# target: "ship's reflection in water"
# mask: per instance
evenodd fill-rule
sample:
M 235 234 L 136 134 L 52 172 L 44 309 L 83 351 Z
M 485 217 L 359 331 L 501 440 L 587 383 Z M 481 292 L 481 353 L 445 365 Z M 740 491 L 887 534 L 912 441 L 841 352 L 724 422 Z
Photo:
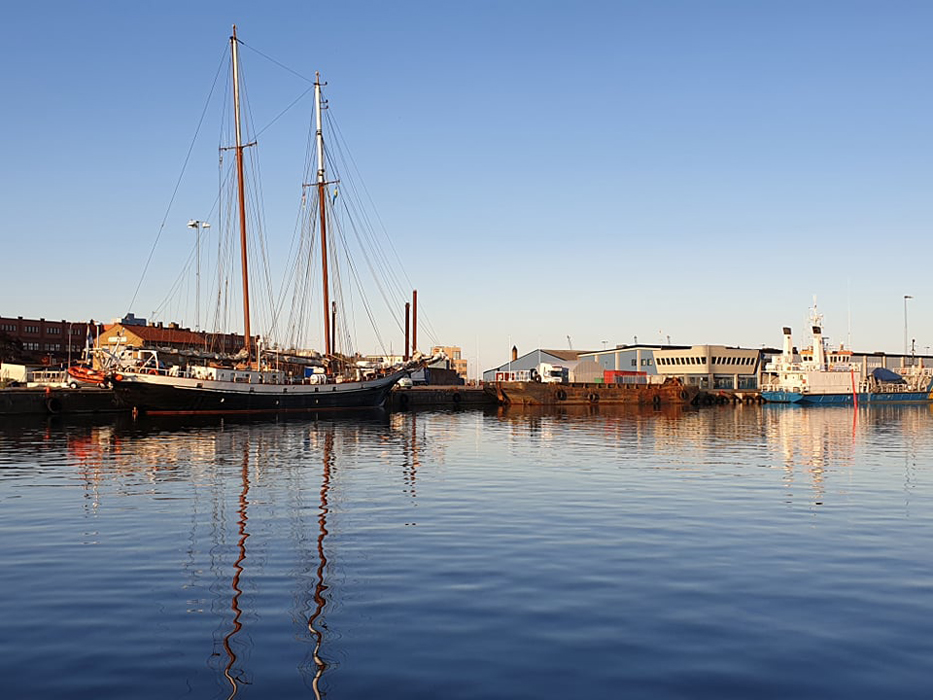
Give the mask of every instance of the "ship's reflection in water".
M 334 434 L 328 430 L 323 437 L 323 466 L 320 493 L 320 503 L 318 521 L 317 547 L 318 565 L 315 574 L 313 594 L 314 609 L 308 618 L 308 629 L 313 641 L 312 659 L 313 665 L 313 674 L 311 680 L 311 685 L 316 699 L 321 697 L 320 681 L 327 665 L 320 654 L 327 623 L 322 618 L 326 602 L 325 593 L 327 589 L 324 579 L 327 561 L 324 545 L 324 541 L 327 534 L 328 494 L 334 457 Z
M 909 696 L 927 677 L 926 657 L 933 652 L 933 602 L 921 582 L 933 577 L 926 546 L 933 535 L 933 415 L 929 407 L 807 408 L 746 405 L 697 409 L 605 407 L 415 412 L 260 421 L 6 421 L 0 425 L 0 615 L 9 631 L 0 645 L 10 697 L 250 697 L 610 697 L 792 697 Z
M 242 489 L 240 493 L 237 512 L 238 539 L 236 545 L 237 557 L 233 564 L 234 571 L 231 586 L 233 592 L 230 605 L 233 616 L 231 629 L 223 638 L 223 645 L 228 661 L 223 670 L 224 675 L 231 687 L 229 699 L 236 695 L 241 685 L 247 683 L 243 670 L 236 667 L 237 657 L 233 647 L 233 641 L 242 628 L 240 600 L 242 593 L 240 582 L 246 558 L 246 542 L 249 536 L 246 528 L 248 519 L 247 511 L 250 484 L 249 477 L 249 442 L 247 438 L 243 445 L 243 458 L 241 474 L 242 482 Z

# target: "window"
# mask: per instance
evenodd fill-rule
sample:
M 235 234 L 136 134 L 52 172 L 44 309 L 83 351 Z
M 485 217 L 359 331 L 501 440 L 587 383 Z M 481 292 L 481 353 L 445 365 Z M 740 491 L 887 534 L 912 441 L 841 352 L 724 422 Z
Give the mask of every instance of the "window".
M 59 327 L 50 327 L 46 329 L 47 333 L 48 334 L 52 335 L 56 335 L 61 333 L 61 328 Z
M 631 362 L 631 366 L 635 367 L 636 365 L 637 367 L 637 361 L 636 359 L 632 359 Z
M 37 334 L 39 333 L 39 326 L 28 325 L 24 327 L 24 332 L 26 333 Z

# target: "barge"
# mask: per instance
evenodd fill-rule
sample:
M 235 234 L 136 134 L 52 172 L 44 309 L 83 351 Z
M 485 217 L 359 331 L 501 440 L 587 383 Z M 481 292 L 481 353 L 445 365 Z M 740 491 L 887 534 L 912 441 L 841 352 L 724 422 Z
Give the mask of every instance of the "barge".
M 499 404 L 533 406 L 591 405 L 595 404 L 618 405 L 690 405 L 696 400 L 699 392 L 698 387 L 686 385 L 676 378 L 668 378 L 662 383 L 621 383 L 617 384 L 595 383 L 564 383 L 533 381 L 519 381 L 515 382 L 499 381 L 492 385 L 487 385 L 487 391 L 494 394 Z

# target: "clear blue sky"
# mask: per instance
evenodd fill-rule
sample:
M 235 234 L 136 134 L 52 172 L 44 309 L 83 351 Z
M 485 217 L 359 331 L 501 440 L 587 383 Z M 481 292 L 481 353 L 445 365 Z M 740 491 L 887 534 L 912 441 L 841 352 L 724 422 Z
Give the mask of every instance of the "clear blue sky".
M 440 343 L 461 345 L 475 372 L 506 360 L 510 341 L 523 352 L 539 347 L 587 349 L 670 336 L 672 343 L 781 344 L 780 327 L 789 323 L 802 336 L 807 309 L 817 295 L 832 342 L 850 339 L 857 350 L 901 351 L 904 331 L 903 296 L 910 293 L 909 322 L 920 352 L 933 345 L 933 276 L 929 275 L 933 210 L 932 4 L 925 2 L 844 2 L 299 2 L 21 3 L 4 8 L 4 41 L 0 43 L 3 136 L 0 315 L 109 320 L 131 310 L 144 317 L 162 300 L 192 248 L 187 219 L 205 216 L 212 206 L 211 187 L 178 194 L 135 308 L 128 308 L 163 218 L 232 25 L 246 44 L 309 77 L 320 70 L 360 170 Z M 292 235 L 296 164 L 274 151 L 263 163 L 268 237 Z M 307 85 L 282 70 L 250 81 L 253 108 L 268 96 L 273 106 L 255 119 L 263 124 Z M 298 115 L 294 150 L 303 150 L 307 115 Z

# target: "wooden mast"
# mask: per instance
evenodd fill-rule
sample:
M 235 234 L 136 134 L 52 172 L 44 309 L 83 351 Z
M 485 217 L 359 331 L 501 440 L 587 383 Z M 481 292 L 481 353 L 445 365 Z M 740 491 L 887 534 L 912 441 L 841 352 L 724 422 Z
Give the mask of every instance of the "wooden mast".
M 330 308 L 328 270 L 327 257 L 328 253 L 325 209 L 326 205 L 326 192 L 325 169 L 322 127 L 322 113 L 323 105 L 319 72 L 316 72 L 315 89 L 316 117 L 316 138 L 318 165 L 317 181 L 320 223 L 320 231 L 322 258 L 323 308 L 325 356 L 330 356 L 333 352 L 329 319 Z
M 236 28 L 234 24 L 232 37 L 230 37 L 232 57 L 235 134 L 235 144 L 238 186 L 238 200 L 239 208 L 242 281 L 244 325 L 244 348 L 246 352 L 248 364 L 252 364 L 249 298 L 248 259 L 247 250 L 246 220 L 244 174 L 240 111 L 238 65 L 238 42 L 236 36 Z

